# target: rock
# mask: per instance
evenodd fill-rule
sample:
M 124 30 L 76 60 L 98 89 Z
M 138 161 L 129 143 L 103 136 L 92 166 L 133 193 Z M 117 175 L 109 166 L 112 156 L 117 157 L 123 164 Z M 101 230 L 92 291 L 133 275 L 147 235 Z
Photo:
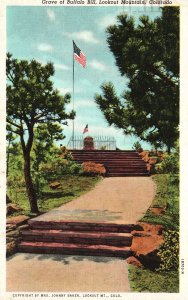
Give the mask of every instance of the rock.
M 163 236 L 161 235 L 150 235 L 148 236 L 133 236 L 132 244 L 131 246 L 131 250 L 135 253 L 136 257 L 140 255 L 147 255 L 152 252 L 159 248 L 159 247 L 164 241 Z
M 51 189 L 56 189 L 60 187 L 61 183 L 57 181 L 55 182 L 54 182 L 49 185 Z
M 142 159 L 146 162 L 148 162 L 149 156 L 149 151 L 145 151 L 147 150 L 140 152 L 139 154 Z
M 161 225 L 157 225 L 144 222 L 139 222 L 135 225 L 135 229 L 136 230 L 132 231 L 132 235 L 133 234 L 138 231 L 143 231 L 147 233 L 161 235 L 164 229 L 165 228 Z
M 6 232 L 8 232 L 14 230 L 16 227 L 16 225 L 8 224 L 6 224 Z
M 19 236 L 19 231 L 18 230 L 14 230 L 9 232 L 5 235 L 8 237 L 14 237 L 15 238 Z
M 132 231 L 133 238 L 131 248 L 134 254 L 134 257 L 140 261 L 142 265 L 143 265 L 148 268 L 153 269 L 154 269 L 159 266 L 160 262 L 160 258 L 157 254 L 160 246 L 164 241 L 163 234 L 162 236 L 163 226 L 161 225 L 157 225 L 141 222 L 139 222 L 136 227 L 137 230 Z
M 17 245 L 16 247 L 16 242 L 14 241 L 7 243 L 6 248 L 6 255 L 9 256 L 15 253 L 16 251 Z
M 143 266 L 141 262 L 133 256 L 132 256 L 128 258 L 127 257 L 126 262 L 129 264 L 131 264 L 139 268 L 143 268 Z
M 165 209 L 162 207 L 151 207 L 150 210 L 151 213 L 156 215 L 160 215 L 165 213 Z
M 149 157 L 149 161 L 148 161 L 150 165 L 156 164 L 158 158 L 156 157 Z
M 6 237 L 6 244 L 7 244 L 11 242 L 16 242 L 16 241 L 15 237 Z
M 20 216 L 11 217 L 7 218 L 7 224 L 10 224 L 18 226 L 25 224 L 29 219 L 30 218 L 24 215 L 18 215 Z
M 15 204 L 8 204 L 6 210 L 6 214 L 9 215 L 13 214 L 15 212 L 19 212 L 23 210 L 20 208 Z
M 29 225 L 25 224 L 26 225 L 22 225 L 17 228 L 19 232 L 21 231 L 29 228 Z

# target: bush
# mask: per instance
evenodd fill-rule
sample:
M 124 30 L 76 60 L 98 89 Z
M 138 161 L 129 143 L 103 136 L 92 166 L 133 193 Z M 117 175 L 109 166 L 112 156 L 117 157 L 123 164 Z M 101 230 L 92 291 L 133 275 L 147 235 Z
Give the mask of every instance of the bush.
M 81 170 L 81 166 L 74 161 L 60 157 L 53 157 L 48 163 L 44 164 L 41 166 L 41 170 L 42 174 L 48 181 L 51 180 L 61 179 L 62 175 L 74 175 L 79 174 L 80 170 Z
M 179 161 L 178 163 L 175 154 L 165 154 L 162 162 L 156 165 L 155 164 L 155 169 L 158 174 L 177 174 L 179 171 Z
M 102 145 L 100 148 L 100 150 L 107 150 L 107 146 L 106 145 Z
M 138 152 L 142 152 L 143 150 L 142 145 L 141 147 L 140 141 L 139 143 L 138 141 L 134 143 L 132 149 L 138 151 Z
M 70 151 L 64 146 L 62 146 L 61 149 L 62 152 L 61 157 L 65 159 L 72 160 L 73 160 L 73 157 Z
M 160 247 L 158 253 L 159 258 L 160 256 L 161 262 L 159 268 L 158 267 L 157 271 L 161 271 L 178 270 L 179 266 L 179 233 L 176 231 L 172 230 L 168 230 L 164 232 L 164 237 L 165 241 L 164 242 Z
M 82 163 L 82 173 L 85 175 L 105 175 L 106 171 L 106 170 L 103 164 L 99 164 L 92 162 L 86 162 Z
M 156 165 L 155 164 L 155 169 L 157 173 L 162 174 L 178 174 L 179 172 L 179 142 L 176 143 L 175 151 L 173 153 L 169 154 L 165 154 L 162 162 Z

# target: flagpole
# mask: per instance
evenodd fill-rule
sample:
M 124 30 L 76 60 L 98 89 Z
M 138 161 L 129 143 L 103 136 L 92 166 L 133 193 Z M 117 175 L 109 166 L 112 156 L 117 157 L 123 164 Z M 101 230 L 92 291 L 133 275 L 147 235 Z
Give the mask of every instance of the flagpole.
M 74 110 L 74 45 L 73 46 L 73 112 Z M 73 150 L 74 148 L 74 130 L 75 132 L 74 127 L 74 117 L 73 119 L 73 125 L 72 132 L 73 146 Z M 74 43 L 74 41 L 72 42 Z

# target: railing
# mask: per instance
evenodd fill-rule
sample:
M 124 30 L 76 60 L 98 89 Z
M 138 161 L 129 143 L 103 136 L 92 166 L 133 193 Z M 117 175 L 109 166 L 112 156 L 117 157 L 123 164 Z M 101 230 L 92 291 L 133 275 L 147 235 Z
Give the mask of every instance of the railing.
M 114 137 L 106 136 L 93 136 L 94 148 L 96 150 L 116 150 L 116 141 Z M 84 137 L 82 136 L 74 136 L 74 139 L 71 137 L 67 145 L 68 150 L 69 149 L 73 149 L 80 150 L 84 149 Z

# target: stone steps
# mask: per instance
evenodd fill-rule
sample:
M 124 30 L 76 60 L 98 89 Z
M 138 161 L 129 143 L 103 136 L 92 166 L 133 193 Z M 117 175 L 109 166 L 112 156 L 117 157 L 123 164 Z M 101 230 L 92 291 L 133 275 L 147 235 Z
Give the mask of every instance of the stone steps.
M 21 236 L 23 241 L 55 242 L 66 243 L 82 244 L 101 245 L 126 246 L 130 246 L 132 241 L 132 235 L 129 233 L 122 233 L 88 232 L 77 232 L 73 231 L 53 230 L 24 230 L 26 231 L 22 231 Z
M 111 177 L 145 177 L 150 175 L 148 173 L 147 175 L 144 171 L 143 173 L 141 172 L 136 172 L 138 173 L 132 172 L 133 173 L 127 172 L 128 173 L 123 172 L 123 173 L 118 172 L 120 173 L 115 172 L 117 173 L 113 172 L 115 173 L 110 173 L 106 176 Z
M 145 165 L 145 162 L 139 159 L 128 159 L 124 160 L 126 159 L 120 159 L 122 158 L 117 159 L 111 158 L 113 159 L 106 158 L 108 159 L 94 158 L 89 158 L 83 157 L 81 158 L 76 158 L 77 162 L 81 162 L 80 163 L 87 161 L 90 161 L 102 163 L 108 162 L 106 163 L 110 164 L 123 163 L 135 165 L 138 164 Z
M 104 245 L 99 245 L 77 244 L 60 243 L 36 242 L 28 242 L 22 241 L 18 246 L 18 251 L 22 252 L 31 253 L 38 253 L 53 254 L 74 255 L 96 256 L 102 256 L 119 257 L 126 258 L 130 256 L 131 256 L 132 252 L 129 247 L 123 246 L 119 247 Z
M 78 221 L 41 221 L 33 219 L 32 219 L 28 221 L 28 223 L 31 229 L 48 229 L 73 231 L 77 231 L 98 232 L 109 232 L 114 233 L 112 232 L 130 233 L 133 229 L 134 231 L 135 225 L 133 224 L 126 224 L 106 223 Z
M 77 156 L 75 154 L 74 159 L 82 161 L 85 160 L 83 161 L 89 160 L 87 161 L 93 160 L 104 161 L 111 162 L 109 161 L 120 162 L 120 161 L 127 162 L 145 162 L 143 161 L 139 158 L 135 157 L 137 158 L 118 157 L 119 158 L 113 157 L 102 157 L 90 156 Z
M 72 155 L 75 161 L 81 164 L 84 162 L 88 162 L 89 161 L 103 164 L 106 170 L 106 176 L 112 177 L 112 176 L 116 177 L 117 176 L 148 176 L 149 174 L 147 170 L 146 163 L 140 158 L 139 154 L 135 151 L 129 151 L 125 150 L 121 151 L 107 150 L 71 150 Z
M 135 225 L 133 224 L 98 223 L 94 222 L 68 221 L 43 221 L 34 219 L 28 220 L 29 230 L 23 230 L 21 233 L 21 240 L 18 246 L 18 251 L 22 252 L 37 253 L 52 253 L 74 255 L 95 255 L 106 256 L 127 257 L 131 255 L 130 247 L 132 242 L 132 236 L 131 231 L 135 229 Z
M 105 169 L 107 169 L 107 171 L 118 170 L 126 172 L 126 170 L 133 171 L 133 172 L 137 170 L 140 171 L 145 171 L 145 167 L 143 166 L 109 166 Z
M 126 150 L 117 151 L 119 150 L 71 150 L 69 151 L 76 152 L 78 154 L 84 154 L 82 153 L 89 154 L 97 154 L 101 155 L 116 154 L 118 153 L 118 155 L 122 155 L 137 156 L 139 155 L 138 152 L 129 150 L 131 151 L 127 152 Z

